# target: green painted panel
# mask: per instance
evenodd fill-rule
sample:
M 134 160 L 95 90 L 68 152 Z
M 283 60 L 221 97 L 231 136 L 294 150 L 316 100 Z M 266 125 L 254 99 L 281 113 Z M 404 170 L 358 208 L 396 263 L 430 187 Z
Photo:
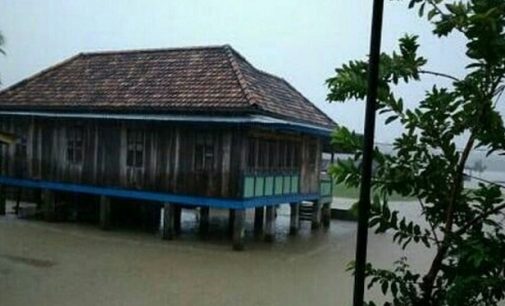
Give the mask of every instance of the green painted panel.
M 291 177 L 289 176 L 284 176 L 284 183 L 283 194 L 289 194 L 291 192 L 290 187 L 290 181 Z
M 321 182 L 320 187 L 320 194 L 323 196 L 331 196 L 331 183 L 329 182 Z
M 274 178 L 273 176 L 269 176 L 265 178 L 265 196 L 269 196 L 273 195 L 274 191 Z
M 244 185 L 244 197 L 253 197 L 254 195 L 254 181 L 255 181 L 254 177 L 250 176 L 246 177 L 245 176 Z
M 291 179 L 291 193 L 299 193 L 299 177 L 297 176 L 292 176 Z
M 258 176 L 257 178 L 256 176 L 255 189 L 254 196 L 259 197 L 264 195 L 264 188 L 265 178 L 263 177 Z
M 273 174 L 266 173 L 263 175 L 249 175 L 244 178 L 244 186 L 243 197 L 246 198 L 267 196 L 278 195 L 295 194 L 299 193 L 300 185 L 300 181 L 299 174 L 274 176 Z
M 281 176 L 276 176 L 275 179 L 275 195 L 282 195 L 283 191 L 283 177 Z

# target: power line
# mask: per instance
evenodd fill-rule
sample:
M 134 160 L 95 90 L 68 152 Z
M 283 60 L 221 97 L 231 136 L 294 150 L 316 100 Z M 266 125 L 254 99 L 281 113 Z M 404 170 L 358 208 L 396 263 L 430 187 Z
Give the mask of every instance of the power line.
M 505 185 L 503 184 L 498 183 L 481 178 L 470 175 L 466 173 L 464 173 L 465 176 L 473 179 L 479 181 L 489 184 L 497 186 L 501 188 L 505 189 Z
M 376 145 L 389 146 L 391 147 L 395 145 L 393 143 L 385 142 L 375 142 Z M 473 151 L 484 152 L 490 151 L 488 149 L 482 148 L 474 148 Z M 463 148 L 457 148 L 457 151 L 463 151 Z

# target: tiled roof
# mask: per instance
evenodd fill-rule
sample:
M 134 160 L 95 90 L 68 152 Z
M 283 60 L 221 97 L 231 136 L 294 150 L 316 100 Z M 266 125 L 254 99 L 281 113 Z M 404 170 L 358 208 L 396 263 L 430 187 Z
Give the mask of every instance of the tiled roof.
M 222 46 L 87 53 L 82 53 L 43 71 L 8 88 L 0 93 L 0 109 L 60 110 L 65 111 L 85 110 L 97 112 L 106 111 L 133 112 L 199 112 L 262 113 L 331 128 L 335 125 L 333 121 L 284 80 L 256 69 L 231 47 Z

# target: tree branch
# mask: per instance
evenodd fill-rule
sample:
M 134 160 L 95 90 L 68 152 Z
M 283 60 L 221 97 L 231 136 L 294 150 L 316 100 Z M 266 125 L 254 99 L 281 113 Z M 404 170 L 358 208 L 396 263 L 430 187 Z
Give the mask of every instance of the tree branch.
M 452 231 L 455 208 L 457 201 L 457 196 L 461 191 L 463 187 L 463 178 L 464 168 L 476 140 L 476 134 L 472 131 L 470 136 L 461 155 L 455 174 L 455 180 L 452 187 L 446 214 L 446 222 L 444 232 L 444 237 L 427 274 L 423 277 L 423 281 L 421 285 L 423 292 L 423 302 L 427 303 L 431 298 L 431 296 L 436 277 L 442 266 L 442 263 L 450 245 L 450 240 L 453 235 Z M 489 101 L 491 103 L 495 92 L 501 81 L 501 77 L 495 82 L 486 82 L 492 84 L 490 90 L 483 95 L 485 99 L 483 102 Z M 505 209 L 505 203 L 496 208 Z M 482 106 L 479 113 L 479 118 L 481 117 L 483 109 Z M 490 76 L 489 71 L 487 71 L 486 77 Z
M 444 237 L 438 249 L 434 259 L 428 272 L 423 278 L 423 281 L 421 285 L 423 292 L 423 302 L 427 304 L 431 297 L 434 283 L 437 275 L 441 268 L 445 256 L 450 244 L 449 242 L 451 235 L 453 225 L 454 213 L 456 202 L 456 198 L 462 187 L 463 181 L 463 175 L 464 167 L 475 142 L 475 134 L 471 134 L 468 140 L 463 151 L 456 170 L 454 183 L 452 188 L 446 213 L 446 218 L 444 232 Z
M 437 245 L 438 246 L 440 246 L 440 241 L 436 232 L 435 226 L 434 226 L 433 222 L 431 222 L 426 216 L 426 219 L 433 233 L 434 239 L 433 239 Z M 418 196 L 418 201 L 423 210 L 424 214 L 426 210 L 426 208 L 424 204 L 420 198 Z
M 494 208 L 480 215 L 473 219 L 462 227 L 458 229 L 458 230 L 453 233 L 457 236 L 461 235 L 467 231 L 468 229 L 482 221 L 489 216 L 500 211 L 500 210 L 505 209 L 505 203 L 502 203 Z
M 434 0 L 427 0 L 427 1 L 439 14 L 443 15 L 445 14 L 435 2 L 432 1 Z
M 419 70 L 419 72 L 423 74 L 434 75 L 434 76 L 447 78 L 457 82 L 461 80 L 453 76 L 448 74 L 442 73 L 426 70 Z

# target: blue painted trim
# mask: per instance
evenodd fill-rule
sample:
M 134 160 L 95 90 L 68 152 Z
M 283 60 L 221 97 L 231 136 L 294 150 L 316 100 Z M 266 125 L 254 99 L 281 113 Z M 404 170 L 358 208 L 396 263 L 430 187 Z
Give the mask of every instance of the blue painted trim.
M 87 185 L 27 179 L 21 179 L 4 176 L 0 176 L 0 184 L 31 188 L 37 188 L 76 193 L 82 193 L 140 200 L 175 203 L 196 206 L 205 206 L 218 208 L 237 209 L 251 208 L 261 206 L 267 206 L 285 203 L 315 200 L 320 198 L 320 194 L 307 194 L 287 195 L 260 197 L 241 199 L 217 198 L 198 196 L 180 195 L 168 193 L 125 189 L 113 187 L 103 187 Z
M 315 201 L 320 199 L 320 195 L 316 193 L 317 194 L 298 194 L 284 195 L 274 196 L 260 197 L 247 199 L 243 201 L 244 208 L 250 208 L 262 206 L 268 206 L 287 203 L 293 203 L 305 201 Z

